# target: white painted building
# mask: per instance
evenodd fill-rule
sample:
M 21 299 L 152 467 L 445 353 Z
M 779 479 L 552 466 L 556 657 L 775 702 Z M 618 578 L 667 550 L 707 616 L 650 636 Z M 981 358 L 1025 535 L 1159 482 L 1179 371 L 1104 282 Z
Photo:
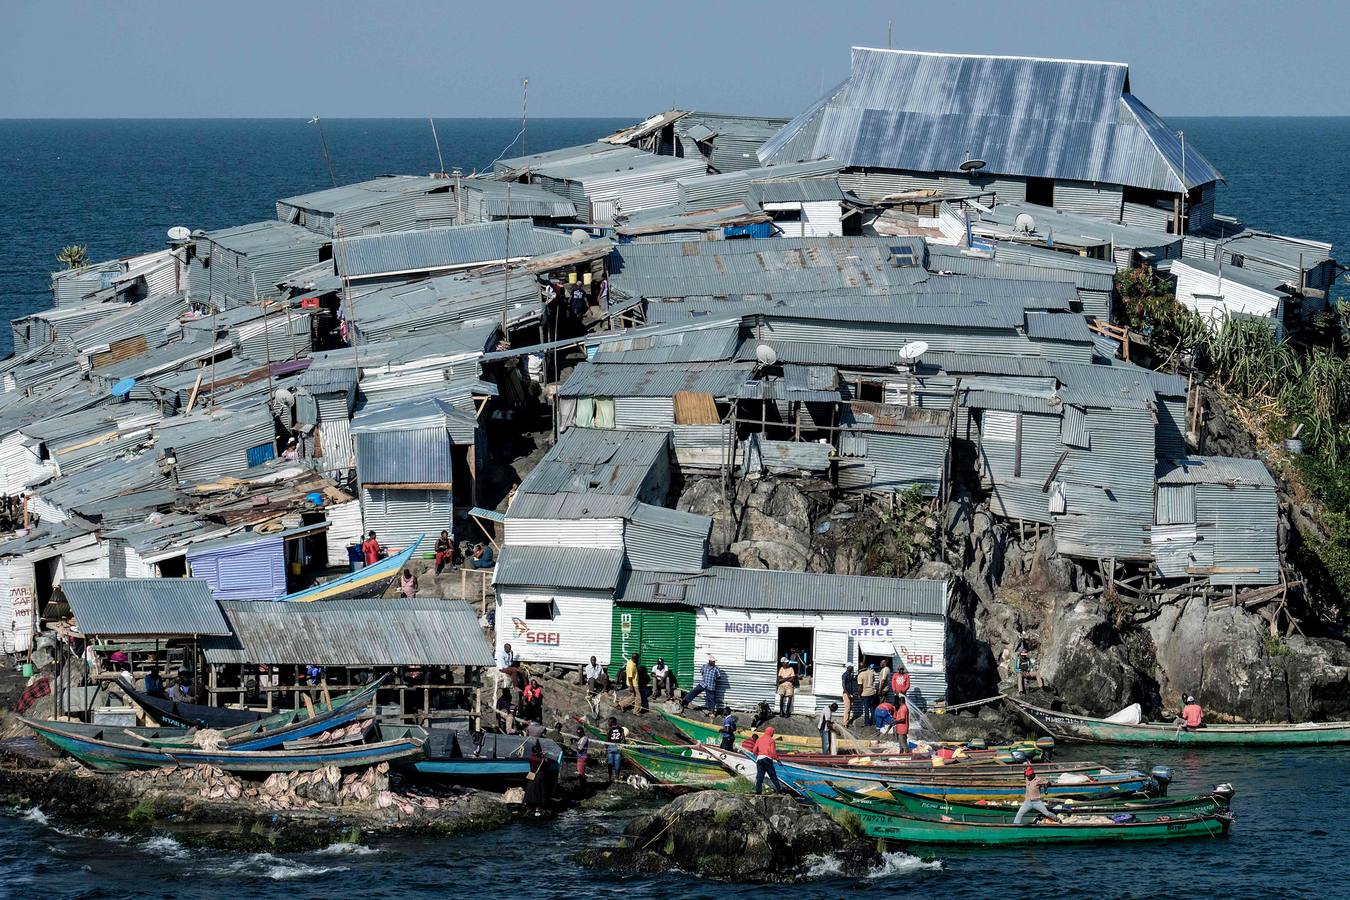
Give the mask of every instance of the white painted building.
M 1268 320 L 1282 337 L 1284 331 L 1284 302 L 1286 295 L 1274 286 L 1274 280 L 1231 265 L 1221 266 L 1215 261 L 1187 258 L 1170 262 L 1170 273 L 1176 278 L 1176 295 L 1178 302 L 1199 314 L 1210 328 L 1218 332 L 1229 319 L 1239 316 Z
M 793 712 L 810 712 L 842 697 L 842 675 L 846 665 L 860 666 L 872 661 L 904 662 L 912 677 L 911 701 L 924 707 L 946 697 L 944 649 L 948 585 L 943 581 L 883 578 L 712 567 L 697 575 L 633 572 L 621 597 L 624 604 L 695 607 L 696 614 L 694 665 L 702 665 L 711 654 L 725 677 L 719 699 L 734 708 L 750 708 L 762 701 L 775 702 L 777 661 L 794 650 L 805 651 L 813 673 L 798 687 Z

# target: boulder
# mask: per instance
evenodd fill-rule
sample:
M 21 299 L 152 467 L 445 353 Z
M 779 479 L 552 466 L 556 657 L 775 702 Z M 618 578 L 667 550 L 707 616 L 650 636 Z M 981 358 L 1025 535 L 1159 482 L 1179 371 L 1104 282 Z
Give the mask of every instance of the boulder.
M 1165 705 L 1179 708 L 1183 694 L 1195 694 L 1211 715 L 1254 722 L 1341 719 L 1350 715 L 1350 649 L 1342 642 L 1293 636 L 1286 639 L 1271 637 L 1266 620 L 1236 608 L 1209 609 L 1202 600 L 1192 599 L 1163 607 L 1158 617 L 1147 625 L 1157 655 L 1159 690 Z
M 1069 594 L 1058 601 L 1041 635 L 1039 658 L 1040 676 L 1067 703 L 1095 714 L 1111 713 L 1133 702 L 1146 703 L 1151 695 L 1151 684 L 1146 674 L 1138 671 L 1131 658 L 1131 648 L 1108 619 L 1105 610 L 1097 600 Z
M 759 796 L 713 791 L 707 791 L 681 796 L 653 814 L 641 816 L 629 822 L 622 846 L 582 852 L 578 858 L 584 865 L 630 873 L 646 873 L 678 870 L 704 877 L 737 882 L 789 882 L 805 878 L 812 867 L 827 857 L 838 862 L 844 875 L 861 875 L 873 869 L 881 860 L 875 844 L 816 808 L 803 805 L 786 796 Z

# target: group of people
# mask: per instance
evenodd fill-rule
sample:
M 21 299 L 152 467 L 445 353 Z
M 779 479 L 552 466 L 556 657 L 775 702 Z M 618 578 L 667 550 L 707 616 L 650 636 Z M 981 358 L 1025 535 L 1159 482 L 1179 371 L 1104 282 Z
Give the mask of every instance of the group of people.
M 903 739 L 907 736 L 909 728 L 907 696 L 911 686 L 911 678 L 902 661 L 893 672 L 887 661 L 880 662 L 873 661 L 856 673 L 851 665 L 847 666 L 842 676 L 845 726 L 850 726 L 860 715 L 864 724 L 875 727 L 883 733 L 894 733 Z
M 480 543 L 470 545 L 467 541 L 456 546 L 448 530 L 442 530 L 434 546 L 434 573 L 439 576 L 446 568 L 464 564 L 475 569 L 487 569 L 494 565 L 494 554 L 491 545 Z M 372 566 L 388 556 L 388 550 L 379 542 L 376 531 L 370 530 L 360 545 L 363 566 Z M 409 598 L 414 597 L 417 589 L 416 573 L 408 566 L 401 571 L 400 595 Z
M 543 717 L 544 691 L 537 678 L 530 677 L 518 666 L 511 645 L 507 642 L 498 656 L 495 684 L 497 695 L 495 706 L 499 729 L 505 733 L 523 733 L 530 737 L 540 737 L 544 735 Z

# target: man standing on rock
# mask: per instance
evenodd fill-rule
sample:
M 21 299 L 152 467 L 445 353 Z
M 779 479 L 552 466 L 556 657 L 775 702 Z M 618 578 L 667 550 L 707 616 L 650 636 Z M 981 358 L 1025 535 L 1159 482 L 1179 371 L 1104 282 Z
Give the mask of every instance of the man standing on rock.
M 877 667 L 875 663 L 871 663 L 868 667 L 861 672 L 858 677 L 860 699 L 862 703 L 864 725 L 871 725 L 873 721 L 873 712 L 876 704 L 878 691 L 878 678 Z
M 514 656 L 510 643 L 504 643 L 502 651 L 498 654 L 497 663 L 497 670 L 494 681 L 494 689 L 499 692 L 504 679 L 509 683 L 513 680 Z
M 857 711 L 856 707 L 859 690 L 859 681 L 852 664 L 846 666 L 841 678 L 842 683 L 844 727 L 850 727 Z
M 1042 792 L 1046 782 L 1037 775 L 1033 767 L 1029 765 L 1024 770 L 1026 781 L 1024 800 L 1015 816 L 1013 825 L 1021 825 L 1027 813 L 1034 811 L 1058 824 L 1061 820 L 1047 807 L 1044 801 Z
M 778 758 L 778 752 L 774 738 L 775 730 L 772 726 L 766 728 L 755 742 L 753 750 L 756 760 L 756 774 L 755 791 L 757 795 L 762 794 L 764 778 L 766 774 L 772 782 L 776 791 L 783 794 L 784 789 L 776 773 L 776 762 Z
M 706 710 L 711 716 L 717 708 L 716 699 L 721 673 L 714 657 L 710 655 L 706 664 L 700 667 L 698 680 L 693 689 L 684 695 L 680 702 L 681 714 L 693 700 L 701 694 L 705 695 Z

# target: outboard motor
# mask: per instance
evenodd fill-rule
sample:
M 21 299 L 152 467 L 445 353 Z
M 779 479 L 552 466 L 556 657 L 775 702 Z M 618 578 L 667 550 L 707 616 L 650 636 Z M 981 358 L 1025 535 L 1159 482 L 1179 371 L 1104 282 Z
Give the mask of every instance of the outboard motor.
M 1235 789 L 1231 784 L 1226 782 L 1215 785 L 1211 792 L 1212 795 L 1226 806 L 1231 806 L 1231 802 L 1232 798 L 1235 794 Z
M 1159 787 L 1159 796 L 1163 797 L 1167 796 L 1167 791 L 1174 774 L 1172 768 L 1165 766 L 1156 766 L 1151 769 L 1149 774 L 1157 783 Z

